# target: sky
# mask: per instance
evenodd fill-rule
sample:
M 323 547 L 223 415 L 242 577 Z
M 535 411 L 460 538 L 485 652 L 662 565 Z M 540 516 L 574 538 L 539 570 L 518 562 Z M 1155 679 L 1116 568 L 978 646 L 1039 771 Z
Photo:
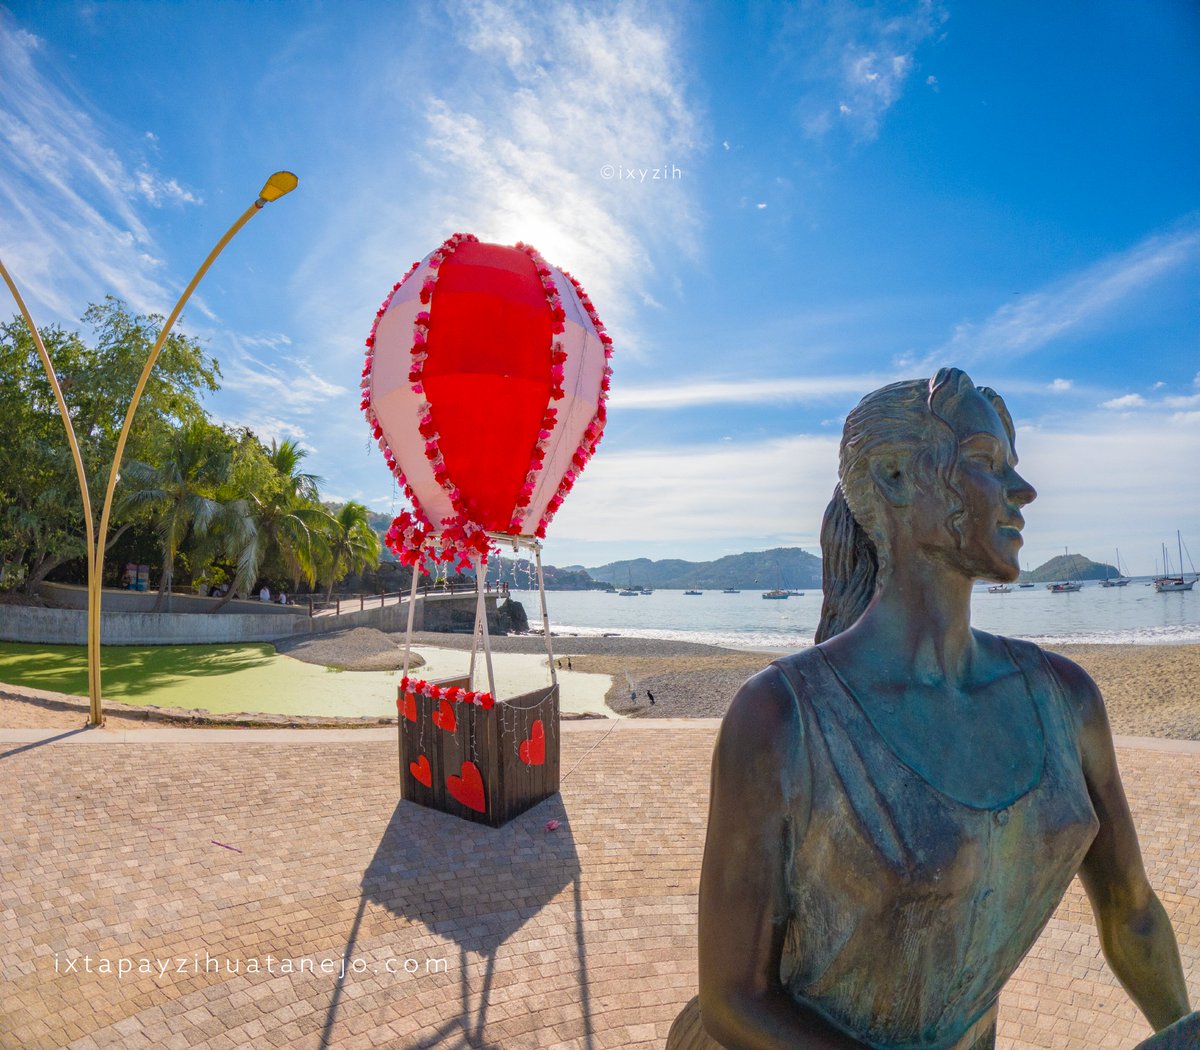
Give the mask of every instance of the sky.
M 615 341 L 613 396 L 605 440 L 549 530 L 546 561 L 593 566 L 628 557 L 705 559 L 788 544 L 816 551 L 844 415 L 872 388 L 955 364 L 1004 396 L 1017 425 L 1021 471 L 1040 492 L 1027 511 L 1023 563 L 1032 568 L 1065 549 L 1149 574 L 1177 528 L 1200 555 L 1200 8 L 1188 0 L 1076 4 L 915 2 L 688 3 L 0 3 L 0 253 L 39 323 L 77 328 L 88 304 L 115 293 L 137 311 L 167 314 L 208 250 L 278 168 L 296 172 L 300 188 L 254 217 L 209 272 L 181 322 L 220 361 L 224 387 L 206 403 L 218 420 L 303 444 L 325 495 L 397 514 L 405 506 L 357 408 L 363 342 L 380 301 L 411 264 L 459 229 L 501 244 L 524 240 L 583 281 Z

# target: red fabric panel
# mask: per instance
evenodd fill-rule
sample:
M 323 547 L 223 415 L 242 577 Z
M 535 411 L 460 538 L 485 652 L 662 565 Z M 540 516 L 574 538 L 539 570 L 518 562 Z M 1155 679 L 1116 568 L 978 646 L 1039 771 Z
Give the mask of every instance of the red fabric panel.
M 428 353 L 422 377 L 449 477 L 461 489 L 469 518 L 491 530 L 506 531 L 527 470 L 552 387 L 550 376 L 551 315 L 534 264 L 524 252 L 492 244 L 463 243 L 441 266 L 430 306 Z

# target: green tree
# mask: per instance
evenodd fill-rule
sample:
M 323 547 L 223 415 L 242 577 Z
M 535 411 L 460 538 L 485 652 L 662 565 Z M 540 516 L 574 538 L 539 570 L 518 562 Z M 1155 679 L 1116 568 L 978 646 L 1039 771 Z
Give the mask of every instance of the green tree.
M 84 516 L 70 454 L 53 395 L 31 337 L 20 316 L 0 326 L 0 516 L 3 555 L 23 570 L 5 572 L 5 580 L 23 576 L 25 589 L 31 594 L 52 569 L 85 553 Z M 94 333 L 90 347 L 79 334 L 51 325 L 41 332 L 60 380 L 79 442 L 95 517 L 98 521 L 116 443 L 137 380 L 160 330 L 162 317 L 133 315 L 120 300 L 110 296 L 89 308 L 83 317 Z M 218 388 L 219 367 L 198 341 L 176 332 L 168 337 L 144 393 L 130 433 L 127 457 L 158 466 L 160 453 L 173 429 L 205 417 L 200 397 Z M 128 523 L 114 517 L 108 548 Z
M 273 442 L 269 450 L 250 430 L 243 430 L 237 446 L 233 468 L 223 494 L 228 506 L 215 538 L 221 545 L 220 557 L 235 564 L 234 581 L 224 601 L 228 601 L 234 591 L 249 595 L 260 578 L 290 578 L 294 592 L 303 578 L 311 587 L 316 581 L 317 567 L 323 557 L 327 515 L 317 502 L 319 478 L 300 469 L 307 452 L 291 441 Z M 213 611 L 225 605 L 223 600 Z
M 326 558 L 323 567 L 328 580 L 327 601 L 331 598 L 334 585 L 347 574 L 373 567 L 378 563 L 381 547 L 379 538 L 370 525 L 368 509 L 363 505 L 352 501 L 343 505 L 334 513 L 328 513 L 325 528 Z
M 125 516 L 148 513 L 155 526 L 162 556 L 162 570 L 156 612 L 171 593 L 177 557 L 189 535 L 203 537 L 214 523 L 229 512 L 217 496 L 229 473 L 232 456 L 232 442 L 226 432 L 202 419 L 194 419 L 173 432 L 158 466 L 131 460 L 124 465 L 126 488 L 121 504 Z

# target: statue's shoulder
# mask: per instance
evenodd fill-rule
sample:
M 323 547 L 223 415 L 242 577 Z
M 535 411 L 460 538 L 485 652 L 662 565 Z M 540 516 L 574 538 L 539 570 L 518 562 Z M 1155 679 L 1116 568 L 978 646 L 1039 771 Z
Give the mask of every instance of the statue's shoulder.
M 1102 696 L 1096 684 L 1087 671 L 1074 661 L 1060 653 L 1043 648 L 1028 640 L 995 636 L 1008 646 L 1019 666 L 1026 671 L 1040 671 L 1049 677 L 1061 697 L 1072 720 L 1078 726 L 1108 725 Z
M 802 653 L 776 660 L 745 681 L 734 696 L 722 723 L 721 742 L 724 747 L 739 750 L 743 747 L 760 748 L 765 741 L 779 742 L 802 733 L 802 723 L 798 708 L 804 690 L 803 679 L 792 662 Z

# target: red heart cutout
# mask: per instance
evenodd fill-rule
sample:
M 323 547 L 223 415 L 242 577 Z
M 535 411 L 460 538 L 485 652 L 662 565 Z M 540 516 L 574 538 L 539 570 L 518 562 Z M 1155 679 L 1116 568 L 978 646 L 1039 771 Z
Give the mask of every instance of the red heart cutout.
M 448 732 L 452 733 L 455 731 L 457 723 L 453 706 L 447 701 L 443 699 L 438 710 L 432 713 L 431 720 L 434 725 Z
M 486 812 L 486 804 L 483 781 L 479 770 L 473 762 L 464 761 L 460 776 L 450 775 L 446 782 L 451 796 L 465 806 L 481 813 Z
M 409 768 L 411 773 L 416 780 L 427 787 L 431 787 L 432 779 L 432 773 L 430 763 L 426 756 L 422 753 L 416 762 L 410 762 Z
M 531 727 L 531 734 L 530 738 L 522 742 L 519 747 L 519 758 L 528 765 L 543 765 L 545 761 L 545 736 L 543 722 L 539 719 L 534 721 Z
M 405 718 L 413 722 L 417 722 L 417 716 L 415 695 L 411 692 L 405 692 L 398 704 Z

